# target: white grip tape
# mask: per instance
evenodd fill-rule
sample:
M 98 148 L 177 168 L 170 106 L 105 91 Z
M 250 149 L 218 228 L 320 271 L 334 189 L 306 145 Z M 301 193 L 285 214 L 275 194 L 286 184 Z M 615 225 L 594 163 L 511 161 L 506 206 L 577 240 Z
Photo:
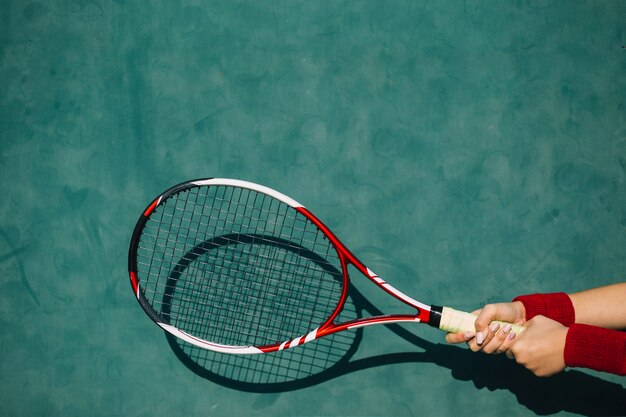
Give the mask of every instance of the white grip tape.
M 441 315 L 441 320 L 439 328 L 444 331 L 453 333 L 464 332 L 475 332 L 475 321 L 478 316 L 466 312 L 460 311 L 447 307 L 443 307 Z M 500 321 L 495 321 L 491 323 L 498 323 L 501 328 L 508 324 L 511 326 L 512 331 L 519 335 L 521 333 L 525 330 L 525 327 Z

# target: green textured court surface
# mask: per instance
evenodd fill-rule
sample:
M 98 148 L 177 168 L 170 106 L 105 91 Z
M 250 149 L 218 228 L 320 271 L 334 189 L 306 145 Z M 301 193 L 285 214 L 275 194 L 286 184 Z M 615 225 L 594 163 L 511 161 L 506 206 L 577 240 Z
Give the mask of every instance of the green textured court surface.
M 423 301 L 468 309 L 528 292 L 573 291 L 626 279 L 626 1 L 489 2 L 277 1 L 269 2 L 89 1 L 3 1 L 0 7 L 0 266 L 1 416 L 427 416 L 626 415 L 626 379 L 578 369 L 540 380 L 511 361 L 443 344 L 442 334 L 425 326 L 371 327 L 283 356 L 236 358 L 200 352 L 168 339 L 145 315 L 133 297 L 127 274 L 127 245 L 137 217 L 148 202 L 167 187 L 187 179 L 215 176 L 245 179 L 270 186 L 302 202 L 327 223 L 364 262 L 393 285 Z M 361 287 L 371 304 L 358 297 L 348 300 L 351 315 L 398 307 L 387 296 Z

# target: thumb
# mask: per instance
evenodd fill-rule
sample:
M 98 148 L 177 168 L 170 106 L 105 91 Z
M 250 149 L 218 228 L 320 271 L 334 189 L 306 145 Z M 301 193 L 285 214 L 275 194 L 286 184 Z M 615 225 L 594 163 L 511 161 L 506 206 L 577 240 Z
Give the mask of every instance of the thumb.
M 460 332 L 458 333 L 450 333 L 446 334 L 445 339 L 447 343 L 454 344 L 466 342 L 472 338 L 476 335 L 472 332 Z
M 477 332 L 484 331 L 496 317 L 497 311 L 494 305 L 489 304 L 484 306 L 481 310 L 478 311 L 477 318 L 475 322 L 475 327 Z

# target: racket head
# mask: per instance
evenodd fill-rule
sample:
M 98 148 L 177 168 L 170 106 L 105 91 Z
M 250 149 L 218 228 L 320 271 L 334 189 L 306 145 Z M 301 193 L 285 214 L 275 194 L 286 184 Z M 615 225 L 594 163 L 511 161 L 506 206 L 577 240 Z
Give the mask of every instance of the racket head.
M 137 221 L 129 247 L 129 275 L 134 294 L 147 315 L 162 328 L 171 334 L 198 347 L 225 353 L 249 354 L 267 352 L 295 346 L 315 338 L 316 331 L 330 325 L 340 311 L 347 296 L 348 282 L 345 260 L 327 234 L 311 219 L 312 215 L 298 202 L 269 188 L 240 180 L 211 178 L 185 182 L 168 189 L 148 206 Z

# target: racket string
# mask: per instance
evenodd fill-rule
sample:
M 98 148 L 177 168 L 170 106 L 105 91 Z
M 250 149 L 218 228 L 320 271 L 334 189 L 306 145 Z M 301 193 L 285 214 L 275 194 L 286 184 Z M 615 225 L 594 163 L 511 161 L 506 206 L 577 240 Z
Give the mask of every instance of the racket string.
M 304 333 L 323 322 L 335 308 L 341 293 L 341 266 L 334 248 L 311 222 L 291 207 L 263 194 L 250 190 L 231 187 L 199 187 L 170 198 L 153 213 L 144 230 L 138 255 L 138 262 L 144 295 L 158 312 L 174 325 L 187 332 L 218 343 L 238 345 L 256 345 L 278 342 Z

